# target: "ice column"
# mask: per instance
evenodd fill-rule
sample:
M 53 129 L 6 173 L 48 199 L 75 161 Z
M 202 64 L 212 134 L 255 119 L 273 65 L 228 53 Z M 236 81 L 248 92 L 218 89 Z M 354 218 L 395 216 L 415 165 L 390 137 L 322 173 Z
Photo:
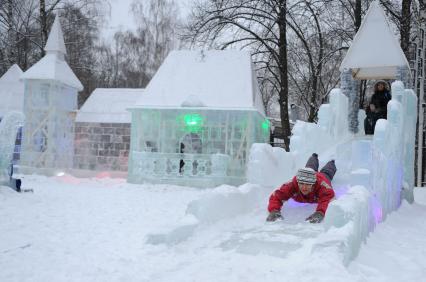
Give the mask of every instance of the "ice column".
M 413 87 L 412 83 L 411 74 L 409 68 L 406 66 L 399 66 L 398 68 L 397 66 L 396 80 L 399 81 L 403 82 L 403 83 L 405 86 L 405 88 L 410 89 Z
M 348 97 L 349 101 L 348 115 L 349 127 L 349 131 L 353 133 L 358 133 L 358 112 L 359 104 L 358 100 L 359 86 L 359 81 L 352 79 L 352 71 L 349 69 L 344 69 L 341 74 L 341 88 L 344 94 Z

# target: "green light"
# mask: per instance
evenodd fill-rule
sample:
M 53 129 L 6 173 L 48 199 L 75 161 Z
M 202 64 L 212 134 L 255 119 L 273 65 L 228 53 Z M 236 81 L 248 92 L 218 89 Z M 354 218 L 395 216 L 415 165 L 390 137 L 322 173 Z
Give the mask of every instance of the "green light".
M 204 119 L 200 114 L 192 113 L 193 114 L 189 114 L 183 115 L 183 121 L 185 129 L 185 131 L 192 132 L 197 132 L 201 131 L 204 124 Z
M 270 125 L 270 121 L 267 119 L 266 119 L 262 122 L 261 126 L 263 130 L 268 131 L 269 131 Z

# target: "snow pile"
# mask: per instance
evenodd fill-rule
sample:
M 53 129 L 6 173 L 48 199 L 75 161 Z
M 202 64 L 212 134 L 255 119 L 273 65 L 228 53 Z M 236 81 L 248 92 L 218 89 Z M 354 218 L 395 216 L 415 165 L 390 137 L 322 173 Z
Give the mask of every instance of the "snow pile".
M 422 187 L 418 187 L 414 189 L 414 194 L 415 202 L 422 205 L 426 205 L 426 188 Z

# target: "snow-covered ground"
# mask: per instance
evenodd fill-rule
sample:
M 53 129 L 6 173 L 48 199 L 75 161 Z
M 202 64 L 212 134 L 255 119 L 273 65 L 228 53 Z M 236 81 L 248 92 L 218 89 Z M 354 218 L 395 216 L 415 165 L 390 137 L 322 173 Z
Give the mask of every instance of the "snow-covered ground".
M 285 221 L 273 223 L 265 223 L 267 199 L 271 191 L 255 185 L 247 184 L 240 187 L 221 186 L 215 189 L 201 189 L 164 185 L 129 185 L 122 179 L 79 179 L 67 175 L 59 177 L 26 176 L 24 187 L 34 189 L 34 193 L 18 194 L 5 187 L 0 187 L 0 281 L 278 281 L 423 281 L 426 277 L 426 190 L 416 189 L 416 204 L 410 205 L 404 202 L 399 210 L 389 215 L 386 221 L 378 226 L 363 246 L 357 259 L 346 268 L 342 263 L 342 255 L 332 238 L 325 238 L 322 226 L 305 223 L 303 219 L 313 211 L 316 206 L 289 202 L 284 208 Z

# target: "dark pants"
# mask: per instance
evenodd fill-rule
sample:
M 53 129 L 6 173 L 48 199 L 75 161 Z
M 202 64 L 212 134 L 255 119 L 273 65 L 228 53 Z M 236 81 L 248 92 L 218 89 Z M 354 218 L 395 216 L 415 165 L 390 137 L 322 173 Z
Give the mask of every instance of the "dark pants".
M 337 169 L 335 165 L 335 161 L 331 160 L 324 165 L 320 171 L 322 173 L 331 181 L 336 173 Z M 318 171 L 319 166 L 318 155 L 314 153 L 308 160 L 305 166 L 306 167 L 313 169 L 314 171 Z
M 366 135 L 373 135 L 374 133 L 375 126 L 378 120 L 381 119 L 386 119 L 387 113 L 383 111 L 379 111 L 381 112 L 367 112 L 367 115 L 364 121 L 364 130 Z

